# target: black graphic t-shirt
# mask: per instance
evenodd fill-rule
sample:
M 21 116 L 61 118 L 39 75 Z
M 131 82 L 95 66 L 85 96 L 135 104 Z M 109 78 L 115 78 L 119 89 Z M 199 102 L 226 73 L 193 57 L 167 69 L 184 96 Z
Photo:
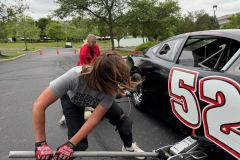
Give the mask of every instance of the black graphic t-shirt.
M 55 96 L 60 97 L 66 94 L 67 93 L 72 103 L 78 106 L 85 107 L 92 107 L 94 108 L 99 104 L 104 107 L 108 109 L 110 108 L 116 95 L 108 95 L 104 93 L 100 92 L 99 92 L 88 87 L 86 81 L 83 77 L 79 76 L 81 75 L 82 66 L 77 66 L 72 68 L 62 75 L 49 83 L 49 86 Z

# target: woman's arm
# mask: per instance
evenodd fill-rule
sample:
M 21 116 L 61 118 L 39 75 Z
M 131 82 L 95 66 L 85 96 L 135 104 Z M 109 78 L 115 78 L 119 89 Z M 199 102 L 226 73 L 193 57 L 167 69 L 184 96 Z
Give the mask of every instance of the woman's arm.
M 32 114 L 33 120 L 33 130 L 34 128 L 35 141 L 38 142 L 46 140 L 45 129 L 45 111 L 48 106 L 49 106 L 59 98 L 55 96 L 54 96 L 52 92 L 49 87 L 45 89 L 35 101 L 33 105 L 33 110 Z
M 75 145 L 89 134 L 92 130 L 101 120 L 103 116 L 104 116 L 108 109 L 100 105 L 98 105 L 91 116 L 89 118 L 84 124 L 81 128 L 70 140 L 70 142 L 74 144 Z

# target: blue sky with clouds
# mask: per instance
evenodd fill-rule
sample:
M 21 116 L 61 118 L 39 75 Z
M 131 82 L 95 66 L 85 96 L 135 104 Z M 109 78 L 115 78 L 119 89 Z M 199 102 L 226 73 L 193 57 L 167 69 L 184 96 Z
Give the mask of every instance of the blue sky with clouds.
M 240 12 L 240 0 L 178 0 L 179 4 L 181 8 L 181 13 L 185 14 L 189 11 L 195 11 L 199 10 L 204 9 L 208 14 L 213 15 L 213 10 L 212 5 L 218 5 L 216 13 L 217 17 L 227 14 L 236 13 L 236 12 Z M 31 16 L 35 19 L 38 19 L 42 17 L 46 17 L 48 15 L 52 13 L 50 12 L 57 8 L 57 4 L 53 2 L 55 1 L 53 0 L 26 0 L 27 2 L 30 6 L 30 10 L 26 13 Z

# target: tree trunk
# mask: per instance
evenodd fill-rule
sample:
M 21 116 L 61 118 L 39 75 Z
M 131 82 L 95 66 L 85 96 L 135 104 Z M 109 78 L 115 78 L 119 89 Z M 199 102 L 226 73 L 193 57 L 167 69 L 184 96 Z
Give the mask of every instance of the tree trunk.
M 115 50 L 114 41 L 113 33 L 112 28 L 112 26 L 109 26 L 110 39 L 111 39 L 112 50 Z
M 145 43 L 144 36 L 142 36 L 143 42 L 144 43 Z
M 26 52 L 28 50 L 27 45 L 26 38 L 24 38 L 25 48 Z
M 120 39 L 119 38 L 117 39 L 118 43 L 118 48 L 120 48 Z
M 113 27 L 113 23 L 111 11 L 109 13 L 109 20 L 108 24 L 110 37 L 111 40 L 112 50 L 115 50 L 114 41 Z

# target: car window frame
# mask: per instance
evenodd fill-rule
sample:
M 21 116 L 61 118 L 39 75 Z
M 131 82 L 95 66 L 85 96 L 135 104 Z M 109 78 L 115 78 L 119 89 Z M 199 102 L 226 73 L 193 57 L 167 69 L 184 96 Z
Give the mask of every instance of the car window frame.
M 240 75 L 240 48 L 238 50 L 234 55 L 222 69 L 223 72 L 227 72 L 231 74 L 238 75 Z M 236 71 L 236 68 L 239 68 L 239 71 Z M 235 74 L 235 73 L 239 73 L 239 74 Z
M 189 39 L 207 39 L 222 38 L 226 38 L 231 39 L 237 41 L 236 39 L 224 36 L 212 35 L 189 35 L 186 39 L 186 40 L 182 47 L 180 53 L 179 51 L 178 55 L 175 60 L 175 64 L 186 67 L 190 67 L 197 68 L 202 70 L 206 70 L 206 68 L 199 67 L 189 66 L 184 65 L 180 64 L 177 63 L 177 62 L 179 59 L 184 48 L 184 47 Z M 228 61 L 221 70 L 214 70 L 210 69 L 211 71 L 218 72 L 224 72 L 228 70 L 234 62 L 233 62 L 229 65 L 228 63 L 230 63 L 230 60 L 234 58 L 234 54 L 233 56 L 229 61 L 229 62 Z M 228 64 L 229 66 L 224 70 L 223 70 L 227 65 Z M 240 49 L 237 51 L 238 52 Z M 236 52 L 235 54 L 237 54 Z
M 159 46 L 161 43 L 161 45 L 156 52 L 156 53 L 153 54 L 156 56 L 156 57 L 161 59 L 164 60 L 171 62 L 176 62 L 176 58 L 179 54 L 179 52 L 181 52 L 184 45 L 185 45 L 187 38 L 188 40 L 187 36 L 176 36 L 178 37 L 171 38 L 164 41 L 160 43 L 159 42 Z M 160 55 L 159 54 L 160 51 L 164 45 L 171 41 L 177 40 L 178 39 L 182 39 L 182 41 L 179 46 L 177 51 L 173 57 L 173 59 L 169 59 L 165 58 Z

